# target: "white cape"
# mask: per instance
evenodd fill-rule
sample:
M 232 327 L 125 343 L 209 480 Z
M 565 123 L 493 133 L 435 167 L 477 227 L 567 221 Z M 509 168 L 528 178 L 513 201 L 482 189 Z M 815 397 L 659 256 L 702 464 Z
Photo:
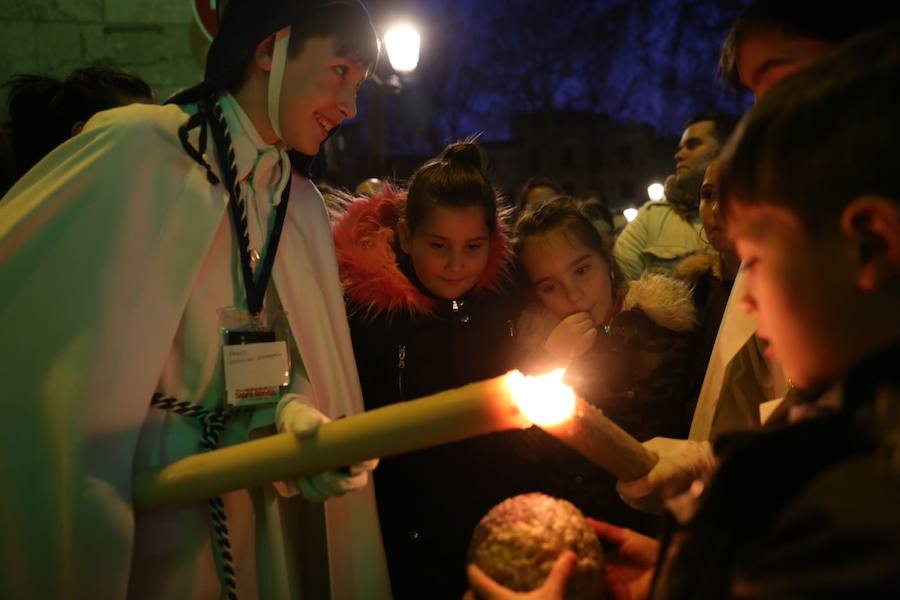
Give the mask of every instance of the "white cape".
M 710 358 L 695 410 L 688 439 L 696 441 L 710 441 L 724 433 L 760 427 L 759 408 L 763 402 L 784 396 L 788 387 L 785 375 L 778 364 L 762 356 L 753 337 L 757 328 L 756 319 L 740 309 L 740 303 L 746 292 L 745 276 L 742 269 L 737 276 L 727 303 Z
M 221 186 L 212 188 L 204 170 L 183 151 L 176 132 L 187 116 L 179 107 L 134 106 L 98 114 L 86 130 L 53 152 L 14 186 L 0 204 L 0 383 L 6 424 L 0 442 L 0 597 L 64 597 L 125 598 L 134 534 L 131 489 L 134 448 L 155 387 L 195 279 L 217 228 L 226 214 L 227 199 Z M 327 217 L 321 198 L 310 181 L 295 174 L 286 222 L 272 276 L 289 319 L 319 409 L 333 418 L 363 410 Z M 387 598 L 390 593 L 371 484 L 364 491 L 326 502 L 332 593 L 334 598 Z

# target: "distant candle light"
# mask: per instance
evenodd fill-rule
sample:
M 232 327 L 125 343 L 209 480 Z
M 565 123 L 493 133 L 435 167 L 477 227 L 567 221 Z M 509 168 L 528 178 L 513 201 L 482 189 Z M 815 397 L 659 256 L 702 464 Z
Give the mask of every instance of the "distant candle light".
M 633 208 L 627 208 L 622 212 L 627 221 L 630 222 L 636 218 L 638 214 L 638 209 L 631 207 Z

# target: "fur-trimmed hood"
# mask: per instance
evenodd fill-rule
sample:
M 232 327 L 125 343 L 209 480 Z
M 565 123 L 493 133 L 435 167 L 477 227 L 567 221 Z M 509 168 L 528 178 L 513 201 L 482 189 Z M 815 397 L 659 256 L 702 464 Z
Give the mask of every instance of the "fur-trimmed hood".
M 398 264 L 394 248 L 397 236 L 397 224 L 403 213 L 406 194 L 386 186 L 381 192 L 371 197 L 362 197 L 346 203 L 338 214 L 334 214 L 333 231 L 342 286 L 353 310 L 363 312 L 368 317 L 391 316 L 401 311 L 407 311 L 413 315 L 434 315 L 436 300 L 422 292 L 403 272 Z M 502 219 L 498 214 L 497 225 L 490 241 L 490 253 L 487 267 L 476 285 L 475 290 L 497 291 L 507 278 L 511 254 L 508 236 Z
M 627 283 L 621 308 L 622 312 L 633 309 L 641 309 L 655 324 L 677 332 L 690 332 L 697 326 L 696 310 L 688 284 L 664 274 L 645 272 L 640 279 Z M 519 320 L 518 329 L 519 344 L 526 348 L 541 348 L 552 330 L 561 321 L 541 304 L 533 304 L 524 310 Z
M 723 269 L 722 260 L 719 254 L 715 252 L 705 251 L 707 252 L 697 252 L 689 255 L 677 262 L 672 271 L 674 276 L 687 282 L 692 285 L 696 284 L 706 273 L 711 272 L 719 281 L 723 280 Z

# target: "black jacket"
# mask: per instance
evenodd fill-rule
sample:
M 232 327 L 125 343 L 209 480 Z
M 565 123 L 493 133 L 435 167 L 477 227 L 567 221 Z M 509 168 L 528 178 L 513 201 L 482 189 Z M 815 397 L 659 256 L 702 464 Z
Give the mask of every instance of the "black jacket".
M 808 402 L 793 406 L 808 412 L 838 398 L 839 410 L 792 423 L 782 421 L 757 432 L 734 434 L 716 443 L 721 465 L 705 492 L 691 521 L 675 530 L 668 545 L 654 597 L 672 599 L 753 598 L 900 598 L 900 443 L 900 346 L 895 345 L 854 367 L 842 384 L 813 405 Z
M 508 245 L 501 229 L 493 239 L 488 270 L 476 288 L 462 298 L 447 301 L 432 297 L 418 281 L 408 259 L 394 246 L 396 222 L 404 197 L 390 192 L 370 199 L 362 199 L 350 204 L 335 222 L 335 236 L 339 265 L 346 292 L 352 340 L 367 410 L 417 398 L 502 374 L 514 367 L 513 328 L 518 308 L 515 292 L 504 291 L 505 266 L 509 259 Z M 508 441 L 516 432 L 499 433 L 384 459 L 374 473 L 376 496 L 394 598 L 460 598 L 466 588 L 465 558 L 471 534 L 478 521 L 493 505 L 508 497 L 528 490 L 517 486 L 515 457 Z

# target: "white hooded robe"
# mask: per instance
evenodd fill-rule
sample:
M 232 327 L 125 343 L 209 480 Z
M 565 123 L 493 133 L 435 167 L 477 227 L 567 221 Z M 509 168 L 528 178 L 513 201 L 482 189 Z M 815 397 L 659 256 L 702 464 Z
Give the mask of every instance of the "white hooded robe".
M 0 443 L 0 597 L 138 597 L 154 588 L 203 597 L 204 580 L 217 590 L 208 570 L 212 563 L 208 527 L 195 521 L 205 513 L 205 504 L 173 510 L 163 519 L 140 515 L 138 543 L 130 488 L 136 460 L 164 463 L 182 457 L 188 444 L 174 443 L 187 429 L 179 424 L 148 453 L 138 454 L 139 437 L 147 420 L 180 419 L 149 407 L 187 310 L 198 291 L 198 276 L 210 262 L 231 261 L 231 271 L 237 274 L 237 252 L 216 242 L 229 224 L 225 188 L 209 184 L 204 168 L 186 154 L 176 134 L 188 116 L 181 107 L 134 105 L 98 114 L 81 133 L 53 152 L 20 180 L 0 203 L 0 385 L 7 422 Z M 285 310 L 308 383 L 296 382 L 324 414 L 334 417 L 363 411 L 328 221 L 321 197 L 311 182 L 295 173 L 285 224 L 273 270 L 274 288 Z M 269 488 L 230 493 L 234 514 L 227 515 L 243 550 L 236 557 L 240 592 L 247 597 L 300 597 L 296 577 L 323 577 L 321 572 L 305 572 L 296 564 L 305 542 L 295 509 L 299 500 L 279 499 Z M 325 502 L 330 590 L 333 598 L 387 598 L 390 594 L 371 485 L 361 492 Z M 238 441 L 272 420 L 263 414 L 237 423 L 222 441 Z M 146 534 L 155 539 L 155 553 L 171 544 L 171 553 L 162 553 L 181 568 L 149 564 L 141 539 Z M 235 278 L 225 296 L 243 296 L 243 283 Z

